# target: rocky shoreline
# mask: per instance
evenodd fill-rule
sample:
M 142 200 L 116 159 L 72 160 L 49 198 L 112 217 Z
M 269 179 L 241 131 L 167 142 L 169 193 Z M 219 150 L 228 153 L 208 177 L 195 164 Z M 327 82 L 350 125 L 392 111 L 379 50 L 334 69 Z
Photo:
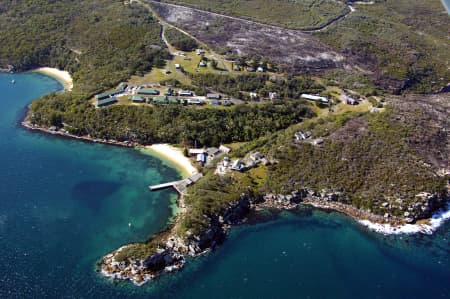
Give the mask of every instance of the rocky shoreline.
M 140 144 L 135 142 L 125 141 L 121 142 L 121 141 L 95 138 L 88 136 L 80 136 L 72 134 L 67 131 L 63 129 L 59 129 L 55 127 L 46 128 L 35 125 L 26 120 L 21 122 L 21 125 L 27 129 L 34 131 L 38 131 L 49 134 L 67 138 L 96 143 L 100 143 L 105 144 L 119 146 L 132 148 L 134 147 L 143 146 Z
M 5 68 L 0 68 L 0 73 L 14 73 L 14 68 L 16 68 L 12 65 L 7 65 L 7 67 Z
M 226 209 L 219 215 L 208 215 L 209 227 L 198 235 L 191 235 L 184 240 L 175 233 L 177 224 L 183 215 L 188 212 L 182 197 L 178 197 L 177 204 L 180 208 L 172 225 L 165 231 L 154 236 L 161 239 L 155 253 L 143 259 L 129 258 L 121 262 L 115 259 L 122 250 L 134 245 L 130 244 L 122 247 L 102 258 L 98 265 L 98 272 L 104 276 L 115 281 L 129 281 L 139 286 L 158 277 L 160 274 L 178 271 L 184 267 L 187 257 L 198 257 L 216 248 L 225 240 L 227 231 L 233 226 L 243 223 L 250 212 L 269 208 L 282 209 L 294 209 L 301 205 L 309 205 L 316 208 L 335 211 L 343 213 L 369 228 L 376 226 L 380 227 L 385 226 L 391 228 L 386 230 L 380 229 L 374 229 L 382 233 L 395 233 L 397 227 L 409 225 L 419 219 L 431 218 L 433 213 L 450 201 L 447 197 L 443 198 L 432 194 L 420 194 L 422 200 L 401 217 L 386 213 L 382 216 L 355 207 L 338 201 L 344 195 L 338 192 L 324 191 L 318 192 L 306 189 L 298 190 L 286 195 L 274 194 L 267 194 L 258 198 L 252 198 L 243 193 L 237 202 Z M 45 128 L 34 125 L 25 119 L 21 124 L 26 128 L 33 131 L 38 131 L 57 136 L 91 142 L 127 147 L 141 147 L 139 143 L 127 141 L 122 142 L 114 140 L 97 139 L 89 136 L 78 136 L 56 127 Z M 410 232 L 430 233 L 428 227 Z M 382 203 L 381 206 L 387 210 L 391 209 L 391 204 Z
M 122 248 L 104 257 L 99 264 L 100 272 L 105 276 L 117 281 L 128 280 L 137 285 L 141 285 L 156 278 L 161 274 L 180 270 L 186 264 L 186 257 L 196 257 L 211 251 L 224 242 L 227 232 L 231 227 L 244 223 L 251 211 L 273 208 L 278 209 L 294 209 L 302 205 L 309 205 L 321 209 L 332 210 L 346 214 L 362 224 L 366 221 L 379 225 L 387 225 L 393 227 L 400 227 L 410 222 L 409 218 L 392 216 L 388 217 L 374 214 L 337 201 L 338 197 L 337 193 L 326 193 L 320 194 L 306 189 L 302 189 L 287 195 L 281 195 L 267 194 L 259 198 L 252 198 L 243 193 L 236 204 L 231 205 L 219 215 L 208 215 L 209 224 L 208 228 L 198 235 L 191 235 L 184 240 L 175 234 L 176 223 L 163 234 L 167 234 L 158 248 L 156 253 L 140 260 L 128 259 L 119 263 L 114 259 L 120 252 Z M 417 232 L 429 233 L 426 228 Z M 180 213 L 177 218 L 182 217 Z

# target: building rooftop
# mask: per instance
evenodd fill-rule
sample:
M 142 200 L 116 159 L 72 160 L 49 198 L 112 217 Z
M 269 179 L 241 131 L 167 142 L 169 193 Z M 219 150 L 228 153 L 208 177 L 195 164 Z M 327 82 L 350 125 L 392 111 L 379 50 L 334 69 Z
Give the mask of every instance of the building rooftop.
M 110 105 L 117 102 L 117 98 L 113 97 L 109 97 L 109 98 L 98 100 L 96 101 L 95 105 L 96 107 L 100 107 Z

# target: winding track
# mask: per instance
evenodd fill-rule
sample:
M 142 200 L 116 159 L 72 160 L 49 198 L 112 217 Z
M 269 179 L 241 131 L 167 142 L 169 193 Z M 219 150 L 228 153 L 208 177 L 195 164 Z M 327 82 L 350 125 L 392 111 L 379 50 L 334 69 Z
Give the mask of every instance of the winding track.
M 209 11 L 200 9 L 190 6 L 151 0 L 144 0 L 145 2 L 158 4 L 162 4 L 178 8 L 188 8 L 194 11 L 202 13 L 206 13 L 210 14 L 214 16 L 221 17 L 242 22 L 249 24 L 253 24 L 262 25 L 277 29 L 281 28 L 286 29 L 285 27 L 268 24 L 251 20 L 244 18 L 235 17 L 228 15 Z M 326 29 L 335 23 L 347 17 L 351 14 L 356 11 L 354 7 L 350 4 L 347 4 L 349 10 L 345 13 L 330 20 L 324 24 L 320 26 L 306 29 L 289 29 L 291 30 L 303 32 L 307 33 L 318 32 L 322 31 Z M 169 25 L 184 33 L 195 39 L 195 38 L 188 33 L 177 27 L 172 25 Z

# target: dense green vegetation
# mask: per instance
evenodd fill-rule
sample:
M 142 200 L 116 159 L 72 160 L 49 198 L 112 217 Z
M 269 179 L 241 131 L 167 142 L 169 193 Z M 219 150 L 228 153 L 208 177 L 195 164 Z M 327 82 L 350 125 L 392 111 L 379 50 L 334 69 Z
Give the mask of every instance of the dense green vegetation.
M 341 192 L 346 195 L 338 199 L 342 202 L 383 215 L 387 211 L 381 204 L 387 201 L 393 205 L 388 212 L 395 215 L 401 215 L 417 202 L 415 195 L 421 192 L 445 194 L 448 177 L 435 176 L 435 169 L 426 164 L 438 158 L 441 151 L 445 152 L 445 138 L 439 133 L 445 121 L 434 122 L 429 115 L 413 103 L 408 103 L 403 106 L 391 105 L 385 113 L 348 113 L 310 120 L 245 144 L 237 150 L 232 152 L 233 156 L 243 156 L 252 151 L 260 151 L 276 159 L 278 163 L 267 168 L 262 166 L 244 173 L 234 173 L 230 176 L 221 177 L 206 170 L 207 174 L 200 182 L 192 187 L 186 200 L 190 211 L 183 219 L 180 233 L 188 230 L 195 233 L 202 230 L 207 224 L 204 215 L 214 215 L 219 213 L 231 204 L 237 202 L 241 193 L 246 192 L 253 196 L 270 193 L 277 194 L 286 194 L 305 187 L 320 192 L 324 190 Z M 324 144 L 318 147 L 307 142 L 295 142 L 293 135 L 299 130 L 311 130 L 313 134 L 312 138 L 320 137 L 325 138 Z M 436 155 L 428 155 L 420 149 L 430 144 L 438 150 Z M 399 114 L 409 115 L 407 119 L 399 118 Z M 435 128 L 433 133 L 427 128 L 431 126 Z
M 189 52 L 195 50 L 199 46 L 197 42 L 195 40 L 181 32 L 180 31 L 173 28 L 167 28 L 169 29 L 165 30 L 165 35 L 169 43 L 173 46 L 179 50 Z
M 179 3 L 219 13 L 252 19 L 260 22 L 280 25 L 291 28 L 300 29 L 314 28 L 322 26 L 331 20 L 348 11 L 348 9 L 342 2 L 327 0 L 305 0 L 299 1 L 279 0 L 275 2 L 270 0 L 238 0 L 234 1 L 214 0 L 178 0 L 174 1 L 170 0 L 165 2 Z
M 450 19 L 439 0 L 419 0 L 415 1 L 403 0 L 387 0 L 385 1 L 377 1 L 372 5 L 355 5 L 356 11 L 344 19 L 334 24 L 328 29 L 316 34 L 320 39 L 334 48 L 342 51 L 348 55 L 357 57 L 362 64 L 368 65 L 377 70 L 375 75 L 377 83 L 383 87 L 392 90 L 411 90 L 416 92 L 425 93 L 438 90 L 445 86 L 450 80 L 450 72 L 449 68 L 450 56 L 448 35 L 450 26 Z
M 279 104 L 257 105 L 239 105 L 229 109 L 216 109 L 212 108 L 200 109 L 175 104 L 151 107 L 147 106 L 127 106 L 119 105 L 100 109 L 96 109 L 82 98 L 78 98 L 70 94 L 63 94 L 56 98 L 51 95 L 33 103 L 30 108 L 31 112 L 30 122 L 42 125 L 63 127 L 71 133 L 79 135 L 89 135 L 96 138 L 111 139 L 121 141 L 132 141 L 144 144 L 148 144 L 165 142 L 182 144 L 215 145 L 232 142 L 243 141 L 249 141 L 272 132 L 283 129 L 306 118 L 313 117 L 313 113 L 304 101 L 296 101 Z
M 140 5 L 125 5 L 122 1 L 98 0 L 52 1 L 40 0 L 9 0 L 0 2 L 0 26 L 2 34 L 0 36 L 0 66 L 14 65 L 16 71 L 27 70 L 42 66 L 48 66 L 66 70 L 72 74 L 75 82 L 75 92 L 87 95 L 109 88 L 134 74 L 141 74 L 151 69 L 155 65 L 162 66 L 167 55 L 165 51 L 161 51 L 160 28 L 155 19 Z
M 198 234 L 208 227 L 208 218 L 205 218 L 204 215 L 218 215 L 232 203 L 235 203 L 243 192 L 248 192 L 252 186 L 255 187 L 256 185 L 252 183 L 248 176 L 240 175 L 238 177 L 220 176 L 215 175 L 210 170 L 206 177 L 197 184 L 193 185 L 190 189 L 189 196 L 186 195 L 185 202 L 189 206 L 190 212 L 182 220 L 178 233 L 184 235 L 187 230 L 194 234 Z
M 194 84 L 201 88 L 214 90 L 228 94 L 240 99 L 246 99 L 250 98 L 241 92 L 254 92 L 261 96 L 268 97 L 269 92 L 276 92 L 280 99 L 299 99 L 302 93 L 319 93 L 324 90 L 324 87 L 318 84 L 308 76 L 290 77 L 286 79 L 279 77 L 275 77 L 275 80 L 270 81 L 270 76 L 266 75 L 252 74 L 248 74 L 236 76 L 231 76 L 215 74 L 192 74 L 191 76 Z
M 387 212 L 401 216 L 418 202 L 415 195 L 421 192 L 445 194 L 449 177 L 434 175 L 439 163 L 448 163 L 448 136 L 442 135 L 443 126 L 448 126 L 448 120 L 444 119 L 437 120 L 443 112 L 436 112 L 445 106 L 445 96 L 436 96 L 438 103 L 420 98 L 402 99 L 408 103 L 398 102 L 390 105 L 385 113 L 347 113 L 312 119 L 251 141 L 242 145 L 231 153 L 232 157 L 242 157 L 253 151 L 261 151 L 268 157 L 276 159 L 278 163 L 271 166 L 259 166 L 243 173 L 233 172 L 224 176 L 215 175 L 213 164 L 203 169 L 204 177 L 191 187 L 188 194 L 184 199 L 188 212 L 183 214 L 176 228 L 176 232 L 179 236 L 188 238 L 202 233 L 209 228 L 211 219 L 223 214 L 226 209 L 238 202 L 241 194 L 245 193 L 253 198 L 259 199 L 264 193 L 285 194 L 304 188 L 318 192 L 325 190 L 345 194 L 338 201 L 382 215 Z M 137 244 L 120 254 L 121 259 L 131 256 L 144 257 L 153 251 L 165 234 L 159 234 L 147 243 Z M 299 130 L 311 130 L 313 134 L 312 138 L 324 137 L 325 143 L 317 147 L 307 142 L 295 142 L 293 134 Z M 437 107 L 437 111 L 432 112 L 421 109 L 431 103 Z M 431 154 L 427 149 L 430 145 L 436 150 Z M 393 207 L 386 208 L 383 204 L 387 202 Z
M 269 172 L 267 189 L 273 192 L 286 193 L 302 187 L 308 187 L 319 191 L 323 189 L 344 192 L 348 198 L 343 198 L 344 202 L 382 214 L 381 204 L 391 198 L 402 198 L 405 208 L 414 200 L 414 196 L 421 192 L 444 192 L 446 184 L 445 178 L 437 178 L 433 171 L 421 163 L 422 159 L 417 156 L 415 150 L 407 144 L 407 139 L 413 132 L 415 128 L 402 125 L 394 122 L 394 112 L 390 111 L 383 114 L 374 114 L 350 120 L 341 128 L 336 119 L 331 121 L 331 125 L 340 128 L 332 130 L 323 130 L 324 126 L 331 126 L 327 122 L 304 126 L 314 131 L 322 129 L 322 136 L 332 131 L 324 145 L 320 147 L 305 143 L 297 144 L 288 143 L 285 147 L 276 149 L 274 154 L 279 164 Z M 392 212 L 402 215 L 404 210 L 397 210 Z

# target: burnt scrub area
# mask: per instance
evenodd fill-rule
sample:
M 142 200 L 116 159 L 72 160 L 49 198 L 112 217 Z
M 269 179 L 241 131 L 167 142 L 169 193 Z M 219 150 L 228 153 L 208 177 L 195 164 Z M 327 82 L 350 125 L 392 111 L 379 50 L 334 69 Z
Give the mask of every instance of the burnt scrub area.
M 188 31 L 196 37 L 218 51 L 228 50 L 242 56 L 256 56 L 263 57 L 275 63 L 290 72 L 300 72 L 342 68 L 345 62 L 344 57 L 339 53 L 324 45 L 315 37 L 310 34 L 296 30 L 291 30 L 279 27 L 257 23 L 251 21 L 218 15 L 213 13 L 201 11 L 186 7 L 170 5 L 162 3 L 151 2 L 152 6 L 162 18 L 184 30 Z

